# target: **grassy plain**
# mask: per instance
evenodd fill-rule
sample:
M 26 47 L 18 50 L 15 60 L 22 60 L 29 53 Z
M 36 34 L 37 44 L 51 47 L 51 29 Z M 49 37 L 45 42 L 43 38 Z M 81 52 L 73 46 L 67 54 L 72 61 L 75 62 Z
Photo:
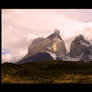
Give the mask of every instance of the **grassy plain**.
M 48 84 L 46 83 L 53 84 L 60 84 L 58 83 L 63 84 L 61 83 L 66 84 L 70 83 L 77 84 L 92 84 L 92 62 L 86 63 L 82 62 L 78 62 L 64 61 L 42 61 L 44 62 L 40 62 L 30 63 L 18 65 L 10 63 L 5 63 L 1 65 L 1 80 L 3 84 L 6 83 L 17 84 L 15 83 L 19 84 L 23 83 L 30 84 L 30 83 L 35 84 Z

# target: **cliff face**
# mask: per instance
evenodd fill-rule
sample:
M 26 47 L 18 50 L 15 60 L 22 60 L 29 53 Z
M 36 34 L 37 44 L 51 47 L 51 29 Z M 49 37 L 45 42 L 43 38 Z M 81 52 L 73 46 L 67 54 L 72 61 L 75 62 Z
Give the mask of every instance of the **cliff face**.
M 59 30 L 54 30 L 56 31 L 47 37 L 45 38 L 40 38 L 34 39 L 30 45 L 29 44 L 28 50 L 28 54 L 21 59 L 18 63 L 23 64 L 21 63 L 35 62 L 39 61 L 52 60 L 57 60 L 55 59 L 66 61 L 83 61 L 85 62 L 92 61 L 92 46 L 87 40 L 86 41 L 82 35 L 77 36 L 72 42 L 70 46 L 70 51 L 68 54 L 65 47 L 65 44 L 60 35 L 60 34 Z
M 40 53 L 42 55 L 38 58 L 38 62 L 40 59 L 40 61 L 44 60 L 41 58 L 42 56 L 43 58 L 44 52 L 46 56 L 48 53 L 48 57 L 44 57 L 46 61 L 47 60 L 52 59 L 56 59 L 57 57 L 61 58 L 65 56 L 66 52 L 65 44 L 60 35 L 60 34 L 59 30 L 54 30 L 56 31 L 47 37 L 45 38 L 40 38 L 34 39 L 30 45 L 29 45 L 28 49 L 28 53 L 25 57 L 24 55 L 24 58 L 23 58 L 18 62 L 21 63 L 19 62 L 23 63 L 27 61 L 30 62 L 32 62 L 36 60 L 37 62 L 37 59 L 32 57 L 38 57 Z
M 86 61 L 90 61 L 92 56 L 92 47 L 90 43 L 86 40 L 84 38 L 81 34 L 80 36 L 76 37 L 72 42 L 70 48 L 70 56 L 75 58 L 79 58 L 81 60 Z
M 50 35 L 46 38 L 39 38 L 34 40 L 28 48 L 28 52 L 32 54 L 30 55 L 34 55 L 40 52 L 48 52 L 48 51 L 56 54 L 58 56 L 56 57 L 61 57 L 65 55 L 66 53 L 65 43 L 64 42 L 60 36 L 60 32 L 58 30 L 54 30 L 56 31 Z

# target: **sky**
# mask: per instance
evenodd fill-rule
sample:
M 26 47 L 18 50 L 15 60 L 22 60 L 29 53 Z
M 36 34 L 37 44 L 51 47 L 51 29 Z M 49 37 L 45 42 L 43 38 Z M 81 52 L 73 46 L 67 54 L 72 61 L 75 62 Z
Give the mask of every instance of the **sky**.
M 84 35 L 84 38 L 90 42 L 92 44 L 92 9 L 2 9 L 2 45 L 2 62 L 15 62 L 19 60 L 25 55 L 26 55 L 28 51 L 28 47 L 30 43 L 31 45 L 32 40 L 39 37 L 46 37 L 50 34 L 54 32 L 55 29 L 61 30 L 60 31 L 61 38 L 65 41 L 66 48 L 69 53 L 70 47 L 70 45 L 73 39 L 80 34 Z

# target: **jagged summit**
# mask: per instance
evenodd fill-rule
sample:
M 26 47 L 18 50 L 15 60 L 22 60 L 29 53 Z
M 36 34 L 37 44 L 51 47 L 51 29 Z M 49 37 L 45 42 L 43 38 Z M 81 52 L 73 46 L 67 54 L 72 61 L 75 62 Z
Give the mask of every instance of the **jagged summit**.
M 54 32 L 55 33 L 53 33 L 47 37 L 47 39 L 51 39 L 52 40 L 54 38 L 59 38 L 61 41 L 62 39 L 60 35 L 60 32 L 57 28 Z
M 55 34 L 60 35 L 60 32 L 57 28 L 54 32 Z
M 54 59 L 58 57 L 61 58 L 65 56 L 63 55 L 65 55 L 67 51 L 66 50 L 64 41 L 61 39 L 60 35 L 60 31 L 56 29 L 52 34 L 45 38 L 40 38 L 34 39 L 30 45 L 28 47 L 28 54 L 25 56 L 24 57 L 21 61 L 23 63 L 27 61 L 25 60 L 30 60 L 28 61 L 33 62 L 34 60 L 38 60 L 31 57 L 36 57 L 35 54 L 36 56 L 37 54 L 37 58 L 41 52 L 41 56 L 38 61 L 40 60 L 41 62 L 41 57 L 43 57 L 44 53 L 48 53 L 49 55 L 48 56 L 50 56 Z M 50 59 L 47 57 L 47 59 L 45 58 L 46 60 Z
M 84 40 L 84 39 L 83 35 L 80 35 L 76 37 L 73 41 L 78 42 L 80 40 Z
M 65 49 L 64 45 L 64 41 L 61 39 L 60 35 L 60 31 L 59 30 L 55 30 L 54 33 L 53 33 L 46 38 L 38 38 L 33 40 L 31 44 L 30 44 L 28 48 L 28 52 L 32 54 L 33 55 L 39 52 L 48 51 L 55 53 L 59 50 L 57 49 L 64 48 L 61 50 Z M 61 51 L 62 53 L 64 52 L 62 51 Z M 61 44 L 61 45 L 60 46 L 60 44 Z
M 76 37 L 75 38 L 72 42 L 70 46 L 70 51 L 68 54 L 65 46 L 65 43 L 61 37 L 60 35 L 60 31 L 56 29 L 54 32 L 45 38 L 41 37 L 41 38 L 34 39 L 30 45 L 28 47 L 28 54 L 23 57 L 18 63 L 21 64 L 31 62 L 43 61 L 48 60 L 55 60 L 59 59 L 57 60 L 70 61 L 81 61 L 81 60 L 86 62 L 91 61 L 92 61 L 92 45 L 86 40 L 85 39 L 83 35 L 80 35 Z
M 72 42 L 70 46 L 70 56 L 75 58 L 79 58 L 81 60 L 85 61 L 89 61 L 92 59 L 89 57 L 92 57 L 92 47 L 91 49 L 92 46 L 91 45 L 88 41 L 84 39 L 83 35 L 80 35 L 76 37 Z
M 84 39 L 83 35 L 79 35 L 79 39 L 81 40 Z
M 78 44 L 89 46 L 91 44 L 86 40 L 85 40 L 83 35 L 80 35 L 78 36 L 72 41 Z

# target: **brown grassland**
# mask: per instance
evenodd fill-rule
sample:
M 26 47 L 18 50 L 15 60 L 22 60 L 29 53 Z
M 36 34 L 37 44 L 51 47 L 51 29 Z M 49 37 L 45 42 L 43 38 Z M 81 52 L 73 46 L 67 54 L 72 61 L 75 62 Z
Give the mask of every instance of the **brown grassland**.
M 5 63 L 1 65 L 1 78 L 2 78 L 1 80 L 3 84 L 7 83 L 14 84 L 24 83 L 28 84 L 32 83 L 31 84 L 35 83 L 33 84 L 41 84 L 43 83 L 48 84 L 46 83 L 54 84 L 58 84 L 58 83 L 62 84 L 62 83 L 66 84 L 70 83 L 77 84 L 92 84 L 92 62 L 86 63 L 82 62 L 78 62 L 64 61 L 42 61 L 44 62 L 40 62 L 30 63 L 18 65 L 10 63 Z

